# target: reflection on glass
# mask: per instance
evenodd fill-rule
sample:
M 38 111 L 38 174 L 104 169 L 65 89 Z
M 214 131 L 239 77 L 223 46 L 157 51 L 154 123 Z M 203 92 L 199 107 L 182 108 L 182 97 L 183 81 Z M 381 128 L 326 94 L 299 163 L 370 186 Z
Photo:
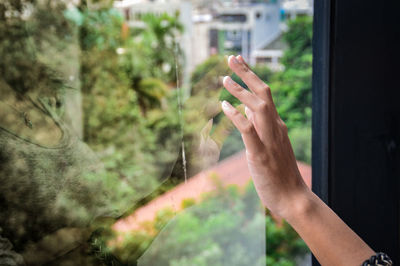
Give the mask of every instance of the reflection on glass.
M 224 55 L 232 51 L 243 54 L 252 62 L 267 62 L 272 64 L 254 67 L 255 72 L 265 80 L 285 74 L 271 71 L 284 69 L 280 63 L 282 52 L 264 52 L 275 47 L 261 47 L 266 34 L 272 46 L 281 43 L 279 0 L 266 3 L 225 3 L 205 1 L 140 2 L 126 1 L 86 1 L 2 0 L 0 7 L 0 265 L 263 265 L 276 263 L 276 256 L 282 256 L 280 263 L 292 263 L 306 251 L 295 233 L 277 217 L 267 214 L 267 222 L 248 173 L 240 135 L 220 110 L 220 100 L 225 99 L 237 104 L 222 86 L 222 77 L 230 74 Z M 302 140 L 298 149 L 307 162 L 307 139 L 310 134 L 299 129 L 292 134 Z M 267 10 L 272 22 L 263 34 L 260 30 L 267 20 L 261 19 L 257 27 L 254 19 L 257 14 L 261 17 Z M 293 119 L 293 124 L 306 123 L 307 115 Z M 266 256 L 266 235 L 274 239 Z M 287 91 L 281 90 L 278 102 L 287 96 Z M 285 111 L 298 109 L 295 101 Z

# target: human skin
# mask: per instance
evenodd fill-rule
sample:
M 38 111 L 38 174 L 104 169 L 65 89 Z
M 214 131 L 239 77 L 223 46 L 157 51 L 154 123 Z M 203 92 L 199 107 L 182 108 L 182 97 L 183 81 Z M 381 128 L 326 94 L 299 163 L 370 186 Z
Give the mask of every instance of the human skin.
M 321 200 L 306 186 L 300 174 L 288 135 L 287 127 L 279 116 L 273 101 L 270 87 L 257 77 L 245 62 L 241 56 L 229 56 L 228 61 L 229 67 L 244 81 L 251 91 L 245 90 L 228 76 L 224 78 L 223 83 L 226 89 L 246 106 L 245 110 L 246 116 L 242 114 L 226 101 L 222 102 L 223 111 L 241 133 L 245 146 L 248 165 L 257 192 L 264 206 L 283 218 L 295 229 L 306 243 L 314 255 L 322 265 L 359 265 L 376 253 Z

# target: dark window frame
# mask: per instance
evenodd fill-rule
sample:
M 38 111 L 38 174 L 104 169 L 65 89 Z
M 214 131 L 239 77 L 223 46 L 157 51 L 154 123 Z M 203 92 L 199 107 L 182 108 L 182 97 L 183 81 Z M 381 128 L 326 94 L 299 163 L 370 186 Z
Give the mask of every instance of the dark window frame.
M 395 263 L 400 260 L 400 131 L 400 108 L 395 99 L 400 99 L 400 91 L 396 75 L 399 58 L 398 39 L 400 35 L 395 18 L 395 10 L 400 10 L 400 3 L 393 0 L 381 2 L 370 0 L 319 0 L 314 2 L 313 49 L 313 70 L 312 167 L 312 187 L 314 192 L 336 212 L 357 233 L 376 251 L 387 252 Z M 368 35 L 376 37 L 368 42 Z M 363 58 L 370 58 L 367 66 Z M 314 258 L 313 265 L 320 265 Z M 345 116 L 350 116 L 354 122 L 352 126 L 351 119 Z

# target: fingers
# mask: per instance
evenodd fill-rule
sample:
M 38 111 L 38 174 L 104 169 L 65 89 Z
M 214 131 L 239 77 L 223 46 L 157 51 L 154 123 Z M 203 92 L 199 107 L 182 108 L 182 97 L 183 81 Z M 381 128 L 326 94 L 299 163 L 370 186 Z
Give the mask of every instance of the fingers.
M 225 114 L 233 123 L 240 132 L 247 151 L 248 153 L 253 154 L 257 154 L 263 151 L 263 145 L 252 123 L 248 120 L 239 112 L 231 105 L 228 102 L 224 101 L 222 103 L 222 108 Z
M 232 55 L 228 59 L 228 64 L 231 69 L 237 74 L 256 95 L 262 99 L 267 102 L 272 102 L 272 98 L 269 86 L 262 81 L 257 75 L 253 73 L 241 56 L 236 57 Z
M 245 62 L 244 58 L 240 55 L 237 55 L 239 56 L 236 56 L 236 58 L 239 62 L 243 64 L 250 69 L 250 68 L 246 62 Z
M 257 110 L 258 106 L 262 105 L 262 100 L 257 97 L 257 96 L 241 87 L 240 85 L 235 82 L 228 76 L 225 76 L 223 80 L 223 84 L 226 89 L 234 96 L 251 109 L 253 110 Z
M 245 113 L 247 117 L 248 120 L 253 123 L 254 126 L 254 116 L 252 111 L 246 106 L 245 109 Z

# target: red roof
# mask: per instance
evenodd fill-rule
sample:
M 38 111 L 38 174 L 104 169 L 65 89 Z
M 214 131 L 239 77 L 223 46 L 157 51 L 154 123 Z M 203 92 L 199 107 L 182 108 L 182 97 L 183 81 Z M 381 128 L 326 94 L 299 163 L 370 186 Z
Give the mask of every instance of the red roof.
M 203 193 L 210 192 L 216 189 L 216 184 L 211 175 L 216 174 L 219 178 L 219 180 L 223 186 L 234 185 L 241 187 L 246 186 L 251 179 L 246 160 L 245 151 L 242 151 L 226 159 L 188 179 L 188 181 L 179 185 L 136 210 L 133 214 L 121 220 L 114 224 L 113 229 L 119 232 L 125 232 L 140 229 L 140 225 L 144 222 L 154 220 L 158 211 L 169 208 L 176 212 L 182 209 L 181 204 L 184 199 L 192 199 L 199 201 Z M 308 186 L 311 187 L 311 166 L 301 162 L 297 162 L 301 175 Z

